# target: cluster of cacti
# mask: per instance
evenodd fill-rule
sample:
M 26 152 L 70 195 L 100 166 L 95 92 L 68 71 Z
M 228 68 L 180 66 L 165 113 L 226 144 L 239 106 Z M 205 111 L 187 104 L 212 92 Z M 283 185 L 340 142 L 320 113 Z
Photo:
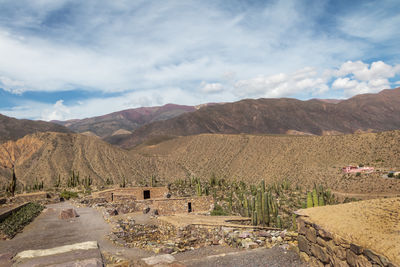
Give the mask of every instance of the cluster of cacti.
M 89 177 L 85 177 L 82 181 L 82 185 L 83 184 L 85 188 L 90 188 L 90 187 L 92 184 L 92 180 L 90 176 L 87 176 Z
M 39 182 L 36 178 L 35 180 L 35 184 L 34 182 L 33 189 L 34 191 L 38 190 L 42 190 L 44 188 L 44 184 L 43 181 Z
M 333 204 L 336 202 L 335 196 L 331 193 L 329 189 L 325 190 L 323 186 L 316 187 L 318 186 L 314 185 L 314 187 L 312 191 L 311 192 L 307 192 L 307 203 L 306 207 L 308 208 L 312 207 L 323 206 Z
M 79 185 L 80 183 L 79 176 L 79 172 L 77 173 L 74 172 L 76 171 L 72 171 L 71 175 L 67 180 L 67 187 L 75 187 Z
M 123 177 L 122 182 L 120 185 L 121 188 L 125 188 L 126 186 L 126 181 L 125 177 Z
M 54 185 L 55 188 L 59 188 L 61 185 L 61 175 L 59 174 L 57 179 L 55 180 Z
M 196 192 L 197 196 L 202 196 L 202 189 L 200 181 L 201 180 L 197 180 L 196 187 Z
M 238 200 L 241 205 L 241 215 L 247 217 L 251 217 L 251 221 L 253 225 L 263 225 L 270 226 L 273 222 L 277 226 L 281 225 L 281 220 L 278 214 L 278 202 L 273 196 L 271 188 L 266 189 L 264 180 L 263 180 L 258 188 L 252 185 L 250 188 L 250 191 L 246 191 L 238 194 L 239 195 Z M 229 203 L 229 208 L 231 205 Z M 231 201 L 231 198 L 228 199 Z M 242 189 L 243 187 L 239 188 Z
M 157 183 L 156 176 L 154 175 L 152 175 L 150 179 L 150 187 L 155 187 Z

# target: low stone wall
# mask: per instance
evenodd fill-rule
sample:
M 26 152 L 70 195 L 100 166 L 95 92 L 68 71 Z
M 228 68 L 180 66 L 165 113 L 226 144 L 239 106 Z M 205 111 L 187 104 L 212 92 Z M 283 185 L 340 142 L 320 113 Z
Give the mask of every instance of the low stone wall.
M 39 202 L 46 201 L 48 198 L 48 194 L 45 192 L 34 192 L 36 193 L 31 193 L 15 195 L 14 197 L 10 199 L 10 202 L 18 203 L 33 202 Z
M 188 204 L 191 203 L 192 212 L 206 212 L 211 210 L 213 205 L 213 198 L 210 196 L 204 196 L 200 197 L 177 198 L 167 199 L 141 200 L 123 199 L 119 199 L 120 201 L 109 202 L 104 205 L 107 209 L 116 209 L 120 213 L 125 214 L 125 213 L 141 211 L 148 207 L 153 210 L 157 210 L 158 215 L 170 215 L 178 213 L 188 213 Z M 84 203 L 93 205 L 97 203 L 102 203 L 97 201 L 89 201 Z M 99 198 L 95 198 L 91 200 L 99 200 Z
M 376 266 L 399 266 L 390 262 L 387 258 L 372 251 L 352 243 L 337 235 L 329 232 L 323 229 L 319 226 L 310 221 L 309 217 L 303 216 L 297 217 L 298 233 L 298 246 L 301 258 L 312 266 Z
M 131 188 L 121 188 L 111 189 L 99 192 L 94 193 L 93 197 L 100 198 L 105 198 L 109 202 L 116 201 L 120 201 L 128 199 L 133 200 L 144 200 L 144 191 L 150 191 L 150 199 L 156 199 L 165 198 L 169 191 L 167 187 L 133 187 Z
M 164 199 L 154 200 L 152 207 L 155 209 L 157 209 L 160 215 L 169 215 L 179 213 L 188 213 L 189 202 L 191 206 L 191 212 L 206 212 L 211 210 L 213 206 L 213 196 L 204 196 L 202 197 L 192 197 L 184 198 Z

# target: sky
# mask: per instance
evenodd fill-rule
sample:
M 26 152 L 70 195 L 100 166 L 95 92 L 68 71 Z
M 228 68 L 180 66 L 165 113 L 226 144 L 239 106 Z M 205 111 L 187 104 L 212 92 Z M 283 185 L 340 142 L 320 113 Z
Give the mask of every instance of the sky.
M 156 106 L 170 103 L 192 105 L 213 102 L 231 102 L 246 98 L 270 98 L 287 97 L 305 100 L 315 98 L 348 98 L 357 94 L 372 93 L 400 86 L 400 6 L 398 0 L 357 1 L 337 0 L 286 0 L 282 1 L 206 0 L 150 0 L 0 0 L 0 113 L 11 117 L 46 120 L 63 120 L 96 116 L 120 110 L 145 106 Z

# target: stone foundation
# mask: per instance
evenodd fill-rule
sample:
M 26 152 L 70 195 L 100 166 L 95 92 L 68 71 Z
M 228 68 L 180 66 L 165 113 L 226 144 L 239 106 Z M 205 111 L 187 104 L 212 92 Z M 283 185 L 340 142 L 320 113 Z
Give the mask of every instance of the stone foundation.
M 373 251 L 350 242 L 339 236 L 333 233 L 328 232 L 312 222 L 305 216 L 300 216 L 297 218 L 298 232 L 298 246 L 301 258 L 312 266 L 349 266 L 353 267 L 358 266 L 399 266 L 393 263 L 392 263 L 385 257 L 376 253 Z

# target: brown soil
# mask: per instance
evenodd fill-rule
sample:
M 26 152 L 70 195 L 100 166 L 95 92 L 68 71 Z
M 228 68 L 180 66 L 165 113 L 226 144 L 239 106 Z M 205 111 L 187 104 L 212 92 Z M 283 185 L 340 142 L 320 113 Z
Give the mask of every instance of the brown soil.
M 385 256 L 394 263 L 400 264 L 400 198 L 392 198 L 388 199 L 380 199 L 356 202 L 346 204 L 330 206 L 312 208 L 300 210 L 300 214 L 309 216 L 309 220 L 331 233 L 337 234 L 345 239 L 358 245 L 372 250 L 380 254 Z

